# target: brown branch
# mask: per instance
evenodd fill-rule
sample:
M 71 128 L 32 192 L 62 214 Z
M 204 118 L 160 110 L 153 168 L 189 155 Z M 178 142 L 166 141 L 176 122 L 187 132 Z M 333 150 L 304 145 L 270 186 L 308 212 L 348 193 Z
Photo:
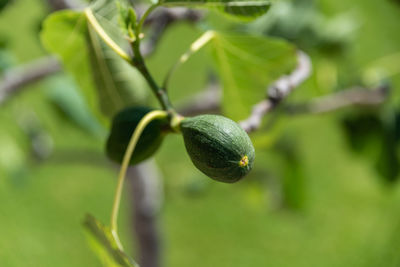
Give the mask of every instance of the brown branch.
M 310 75 L 312 70 L 312 66 L 311 61 L 308 55 L 301 51 L 298 51 L 297 55 L 298 63 L 297 67 L 291 74 L 283 76 L 272 84 L 268 89 L 268 94 L 267 98 L 258 103 L 253 107 L 251 115 L 246 119 L 240 122 L 239 123 L 243 129 L 247 132 L 251 132 L 256 130 L 260 127 L 263 117 L 277 106 L 283 100 L 297 87 L 307 79 Z
M 310 76 L 312 69 L 311 61 L 308 55 L 301 51 L 298 51 L 297 56 L 298 64 L 296 68 L 291 74 L 283 76 L 267 88 L 267 98 L 254 105 L 250 116 L 245 120 L 240 122 L 240 124 L 245 131 L 250 132 L 258 129 L 264 116 L 273 109 L 297 87 Z M 187 102 L 179 108 L 179 112 L 185 115 L 193 115 L 213 111 L 211 112 L 219 111 L 221 98 L 221 89 L 213 82 L 207 90 L 195 96 L 192 100 Z
M 144 41 L 141 47 L 141 51 L 144 56 L 148 56 L 153 53 L 159 41 L 165 33 L 167 28 L 173 24 L 179 21 L 184 21 L 194 23 L 198 21 L 203 17 L 203 13 L 198 11 L 180 7 L 172 8 L 166 8 L 160 7 L 152 12 L 148 18 L 146 19 L 145 26 L 151 26 L 151 30 L 148 37 Z M 141 5 L 136 8 L 136 10 L 140 17 L 144 13 L 145 9 L 143 5 Z
M 73 9 L 77 8 L 82 7 L 82 3 L 78 0 L 47 0 L 48 5 L 51 7 L 53 11 L 55 11 L 65 9 Z
M 377 88 L 372 90 L 364 88 L 358 87 L 345 90 L 333 94 L 312 99 L 309 103 L 300 104 L 296 104 L 285 107 L 286 111 L 291 115 L 308 114 L 317 114 L 329 112 L 338 110 L 347 107 L 351 106 L 366 107 L 377 106 L 383 103 L 387 98 L 390 92 L 390 88 L 387 86 L 381 86 Z
M 160 175 L 157 167 L 153 161 L 149 161 L 128 169 L 127 177 L 129 178 L 132 199 L 133 211 L 133 221 L 134 237 L 137 241 L 139 252 L 139 259 L 138 260 L 141 267 L 159 267 L 161 264 L 161 259 L 160 237 L 157 224 L 157 218 L 162 201 L 162 189 Z
M 211 82 L 207 89 L 193 96 L 189 100 L 178 106 L 179 113 L 185 116 L 191 116 L 203 113 L 219 113 L 220 111 L 221 88 L 219 86 L 216 82 Z
M 38 59 L 21 66 L 6 71 L 0 83 L 0 104 L 6 100 L 10 96 L 22 90 L 24 86 L 29 85 L 40 80 L 58 72 L 62 69 L 60 64 L 56 58 L 48 56 Z M 73 9 L 81 7 L 82 3 L 78 0 L 47 0 L 48 5 L 52 8 L 53 11 L 64 9 Z
M 6 100 L 10 96 L 22 90 L 25 86 L 33 83 L 43 78 L 58 72 L 62 69 L 59 63 L 55 58 L 51 57 L 46 57 L 34 61 L 22 66 L 11 69 L 5 72 L 3 78 L 0 82 L 0 104 Z
M 387 98 L 390 90 L 386 85 L 373 90 L 369 90 L 359 87 L 349 89 L 327 96 L 317 98 L 312 100 L 308 103 L 302 104 L 292 105 L 285 107 L 286 111 L 291 115 L 308 113 L 315 114 L 333 111 L 342 108 L 350 106 L 374 106 L 382 104 Z M 298 51 L 298 65 L 294 71 L 289 75 L 285 75 L 271 85 L 268 89 L 267 99 L 265 99 L 253 106 L 252 112 L 250 116 L 239 124 L 249 133 L 259 128 L 263 117 L 275 108 L 297 87 L 310 76 L 312 68 L 310 59 L 304 52 Z M 180 113 L 184 115 L 194 115 L 203 113 L 216 112 L 220 111 L 221 92 L 216 84 L 212 83 L 208 89 L 201 93 L 194 96 L 192 100 L 187 102 L 179 108 Z

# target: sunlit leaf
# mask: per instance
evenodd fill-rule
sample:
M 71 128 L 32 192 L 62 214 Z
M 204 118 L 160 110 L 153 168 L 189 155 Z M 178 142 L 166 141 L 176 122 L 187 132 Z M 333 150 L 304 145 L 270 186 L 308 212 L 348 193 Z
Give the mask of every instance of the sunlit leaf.
M 103 113 L 110 117 L 114 115 L 123 108 L 129 105 L 138 104 L 144 101 L 148 92 L 146 83 L 139 72 L 119 57 L 101 41 L 94 31 L 89 30 L 89 51 L 92 74 L 100 100 L 100 107 Z
M 296 51 L 295 47 L 282 40 L 258 36 L 238 35 L 229 35 L 216 33 L 212 43 L 212 47 L 217 66 L 223 85 L 223 101 L 222 105 L 224 113 L 235 120 L 240 120 L 246 118 L 249 114 L 253 105 L 265 98 L 268 85 L 281 76 L 288 73 L 293 70 L 296 64 Z
M 87 231 L 91 247 L 96 254 L 102 262 L 106 267 L 139 267 L 137 263 L 132 259 L 122 250 L 118 247 L 118 243 L 113 236 L 109 228 L 105 226 L 94 217 L 92 215 L 88 214 L 85 219 L 84 224 L 85 230 Z
M 134 38 L 135 36 L 135 30 L 137 18 L 136 12 L 135 11 L 132 7 L 125 4 L 123 2 L 117 1 L 117 5 L 119 13 L 119 24 L 121 28 L 123 33 L 129 38 Z
M 266 13 L 269 9 L 271 5 L 270 1 L 262 0 L 249 1 L 243 0 L 159 0 L 159 4 L 166 6 L 179 6 L 196 7 L 200 7 L 213 8 L 234 16 L 245 19 L 253 19 L 258 17 Z
M 41 35 L 42 41 L 45 47 L 51 52 L 59 56 L 67 72 L 71 73 L 82 91 L 84 97 L 93 113 L 104 122 L 106 118 L 112 117 L 119 110 L 126 106 L 139 103 L 143 101 L 146 95 L 145 90 L 145 84 L 139 73 L 128 65 L 109 50 L 93 32 L 88 31 L 86 19 L 82 12 L 66 10 L 52 14 L 45 21 Z

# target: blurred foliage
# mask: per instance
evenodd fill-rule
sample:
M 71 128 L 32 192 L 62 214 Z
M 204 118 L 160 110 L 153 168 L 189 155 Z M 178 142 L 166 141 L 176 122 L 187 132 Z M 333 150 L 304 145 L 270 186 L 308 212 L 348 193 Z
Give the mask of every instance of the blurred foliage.
M 337 14 L 333 17 L 326 16 L 317 6 L 316 1 L 312 0 L 298 0 L 296 1 L 281 1 L 276 4 L 269 15 L 265 16 L 248 27 L 250 31 L 259 32 L 269 35 L 282 37 L 294 43 L 300 48 L 305 50 L 316 49 L 322 51 L 331 56 L 341 52 L 351 38 L 357 28 L 357 14 L 349 11 Z
M 13 1 L 11 0 L 0 0 L 0 12 L 8 5 Z
M 155 1 L 162 6 L 171 7 L 186 7 L 190 8 L 201 7 L 205 8 L 218 10 L 225 13 L 230 15 L 235 18 L 241 19 L 246 21 L 255 19 L 265 14 L 269 9 L 271 5 L 271 2 L 267 0 L 243 1 L 239 4 L 236 0 L 186 0 L 159 0 Z
M 103 265 L 109 267 L 138 267 L 137 263 L 132 260 L 132 259 L 119 249 L 118 241 L 114 237 L 111 230 L 96 219 L 96 218 L 89 214 L 87 214 L 84 222 L 84 226 L 88 234 L 88 238 L 93 249 L 102 261 Z
M 399 146 L 400 138 L 400 129 L 399 113 L 393 110 L 382 112 L 373 110 L 347 116 L 343 120 L 343 124 L 348 137 L 349 143 L 352 149 L 360 154 L 364 155 L 368 161 L 373 162 L 379 174 L 389 182 L 393 182 L 398 179 L 400 171 L 400 159 L 397 151 Z
M 131 67 L 102 44 L 96 35 L 88 29 L 85 17 L 82 12 L 72 11 L 68 10 L 66 11 L 61 11 L 51 15 L 45 22 L 41 37 L 44 44 L 48 50 L 60 56 L 66 69 L 72 74 L 82 90 L 85 100 L 88 104 L 92 113 L 96 115 L 103 123 L 107 124 L 109 119 L 121 109 L 129 105 L 136 104 L 144 101 L 148 89 L 139 73 Z
M 216 32 L 212 42 L 212 47 L 217 67 L 223 87 L 223 92 L 222 109 L 224 114 L 236 121 L 244 119 L 250 115 L 251 107 L 265 97 L 265 89 L 269 84 L 283 75 L 293 70 L 296 65 L 296 55 L 295 48 L 282 40 L 277 40 L 270 38 L 248 35 L 231 35 Z
M 49 101 L 54 104 L 57 109 L 70 121 L 76 123 L 76 125 L 87 131 L 97 137 L 104 137 L 106 133 L 104 128 L 100 125 L 89 111 L 87 106 L 82 97 L 73 79 L 65 75 L 58 75 L 48 79 L 45 84 L 46 88 L 46 95 Z
M 398 181 L 399 134 L 400 68 L 398 62 L 400 50 L 398 28 L 400 21 L 400 9 L 396 1 L 355 0 L 317 0 L 311 1 L 277 1 L 266 16 L 245 27 L 210 14 L 199 27 L 220 24 L 220 28 L 251 31 L 286 38 L 308 52 L 313 59 L 314 75 L 286 101 L 303 102 L 313 97 L 335 92 L 354 84 L 372 86 L 383 79 L 391 81 L 392 96 L 381 109 L 375 111 L 352 108 L 337 113 L 318 116 L 301 116 L 292 118 L 279 114 L 278 123 L 273 116 L 267 117 L 261 131 L 251 135 L 257 145 L 256 167 L 248 178 L 234 186 L 211 182 L 192 166 L 179 136 L 169 136 L 156 158 L 165 177 L 165 204 L 160 216 L 165 248 L 164 261 L 167 266 L 358 266 L 362 267 L 399 266 L 400 187 Z M 32 86 L 0 107 L 0 217 L 0 263 L 4 267 L 35 266 L 98 266 L 97 259 L 89 252 L 79 225 L 86 212 L 90 211 L 103 221 L 107 221 L 111 205 L 116 173 L 104 157 L 104 137 L 87 108 L 80 106 L 73 88 L 82 84 L 62 75 Z M 7 44 L 6 49 L 14 59 L 11 66 L 32 60 L 45 54 L 37 36 L 37 23 L 44 18 L 48 10 L 42 0 L 16 0 L 0 14 L 0 31 Z M 149 66 L 159 82 L 174 62 L 201 33 L 195 26 L 180 23 L 168 29 L 156 52 L 149 60 Z M 184 100 L 203 89 L 207 81 L 207 75 L 213 68 L 207 50 L 203 50 L 179 69 L 171 81 L 170 94 L 174 103 Z M 121 221 L 122 243 L 128 244 L 127 251 L 135 251 L 128 220 L 130 195 L 126 194 Z M 40 148 L 48 148 L 38 158 L 34 148 L 41 143 Z M 262 22 L 272 20 L 275 14 L 284 14 L 269 24 Z M 81 59 L 83 50 L 76 50 Z M 331 35 L 331 29 L 338 31 Z

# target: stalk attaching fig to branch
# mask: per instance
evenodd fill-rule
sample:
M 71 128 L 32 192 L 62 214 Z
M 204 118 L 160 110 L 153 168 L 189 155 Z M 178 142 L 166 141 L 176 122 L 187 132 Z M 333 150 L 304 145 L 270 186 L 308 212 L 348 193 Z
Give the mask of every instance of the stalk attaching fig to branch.
M 114 203 L 112 208 L 111 219 L 111 225 L 110 223 L 112 233 L 118 241 L 117 228 L 118 230 L 117 222 L 122 193 L 125 178 L 129 163 L 133 153 L 136 145 L 143 131 L 150 122 L 155 119 L 160 118 L 165 118 L 169 116 L 168 112 L 157 110 L 150 112 L 143 117 L 139 123 L 133 134 L 126 150 L 120 170 L 118 178 L 118 182 L 114 199 Z

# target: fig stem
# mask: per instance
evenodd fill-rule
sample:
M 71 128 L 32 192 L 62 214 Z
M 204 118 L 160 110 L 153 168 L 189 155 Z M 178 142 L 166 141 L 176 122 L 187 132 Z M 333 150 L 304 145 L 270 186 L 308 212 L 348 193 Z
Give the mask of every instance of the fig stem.
M 148 15 L 159 5 L 155 4 L 148 8 L 141 18 L 136 28 L 136 38 L 131 44 L 134 54 L 133 60 L 131 64 L 137 68 L 145 78 L 151 89 L 160 103 L 163 109 L 174 113 L 174 110 L 167 94 L 164 88 L 158 86 L 153 77 L 150 73 L 145 63 L 145 61 L 140 50 L 140 45 L 142 32 L 142 28 Z
M 89 7 L 84 9 L 84 13 L 89 23 L 105 43 L 116 53 L 123 59 L 129 63 L 131 63 L 131 58 L 120 46 L 116 44 L 112 38 L 106 33 L 97 20 L 94 15 L 92 10 Z
M 150 73 L 146 65 L 143 57 L 140 51 L 140 43 L 142 36 L 142 28 L 146 19 L 151 12 L 159 5 L 155 4 L 149 7 L 143 15 L 135 28 L 135 39 L 131 41 L 132 48 L 134 53 L 134 57 L 133 58 L 125 51 L 107 34 L 99 23 L 92 11 L 91 8 L 85 8 L 84 13 L 89 23 L 104 42 L 117 54 L 131 65 L 139 70 L 147 82 L 153 92 L 160 103 L 163 109 L 170 112 L 174 112 L 174 110 L 166 91 L 158 86 L 153 77 Z
M 215 33 L 213 31 L 209 30 L 205 32 L 199 37 L 199 38 L 192 43 L 190 47 L 169 70 L 163 82 L 162 88 L 167 91 L 168 84 L 173 74 L 179 66 L 183 64 L 194 54 L 207 44 L 215 37 Z
M 151 5 L 143 14 L 140 19 L 138 25 L 137 23 L 136 31 L 135 33 L 137 38 L 139 41 L 140 43 L 140 38 L 139 38 L 142 31 L 143 26 L 145 22 L 145 21 L 152 11 L 160 5 L 156 3 L 156 4 Z
M 132 135 L 125 153 L 123 159 L 118 178 L 118 181 L 114 199 L 111 216 L 111 223 L 110 225 L 113 236 L 118 240 L 118 236 L 117 231 L 118 227 L 117 222 L 122 193 L 127 170 L 129 165 L 130 160 L 134 151 L 136 145 L 143 131 L 150 122 L 155 119 L 160 118 L 165 118 L 169 116 L 168 112 L 160 110 L 156 110 L 148 113 L 141 119 L 133 134 Z

